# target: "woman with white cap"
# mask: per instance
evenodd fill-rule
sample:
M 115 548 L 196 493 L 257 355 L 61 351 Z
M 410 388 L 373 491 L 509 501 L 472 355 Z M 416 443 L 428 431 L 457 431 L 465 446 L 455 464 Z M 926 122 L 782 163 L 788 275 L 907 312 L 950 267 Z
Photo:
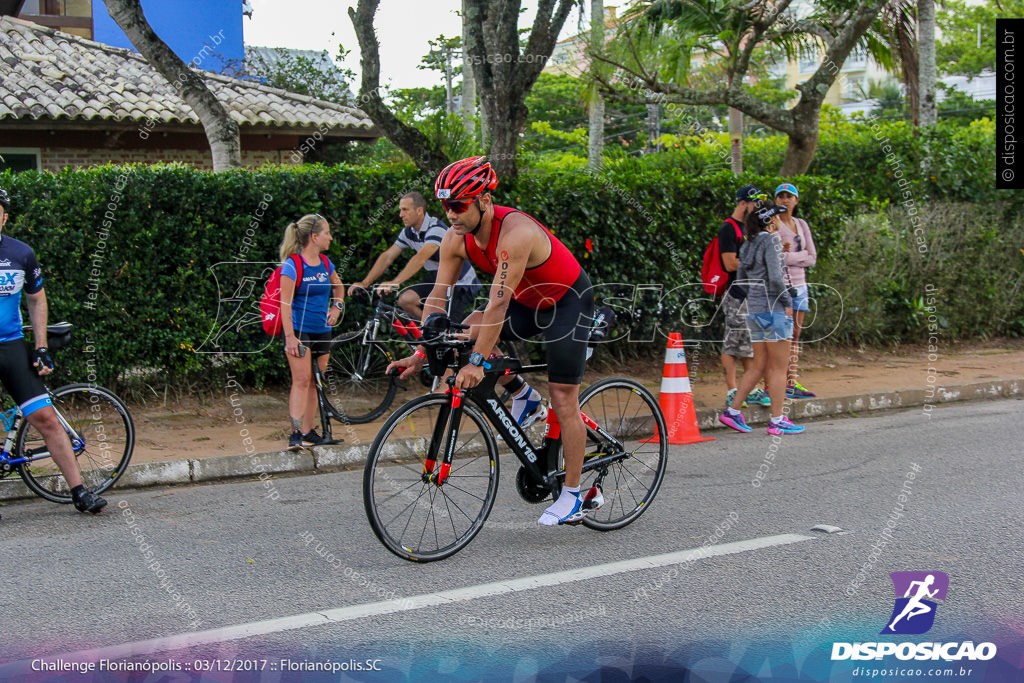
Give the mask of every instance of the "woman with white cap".
M 810 311 L 806 269 L 816 264 L 816 250 L 809 226 L 806 221 L 798 216 L 799 192 L 795 185 L 788 183 L 782 183 L 775 189 L 775 201 L 778 205 L 786 207 L 787 211 L 780 216 L 779 236 L 782 242 L 784 259 L 792 286 L 797 290 L 793 301 L 794 321 L 786 395 L 790 398 L 811 398 L 816 395 L 798 383 L 798 362 L 800 347 L 799 340 L 806 312 Z

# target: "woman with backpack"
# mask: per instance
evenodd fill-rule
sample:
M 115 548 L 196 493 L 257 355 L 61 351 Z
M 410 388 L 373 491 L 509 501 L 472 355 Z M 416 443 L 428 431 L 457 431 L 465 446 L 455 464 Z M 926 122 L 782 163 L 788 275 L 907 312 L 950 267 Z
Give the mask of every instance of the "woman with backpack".
M 293 451 L 320 443 L 322 437 L 314 430 L 318 407 L 316 391 L 313 385 L 310 356 L 318 362 L 322 371 L 327 367 L 332 326 L 337 323 L 343 307 L 344 287 L 333 265 L 323 253 L 328 250 L 333 239 L 327 221 L 318 214 L 308 214 L 286 228 L 281 246 L 280 307 L 286 354 L 290 367 L 292 382 L 289 399 L 290 430 L 289 449 Z
M 775 189 L 775 200 L 778 205 L 786 207 L 787 212 L 780 216 L 779 236 L 782 242 L 785 262 L 791 280 L 791 284 L 796 290 L 793 304 L 794 314 L 793 336 L 786 393 L 790 398 L 812 398 L 816 395 L 804 387 L 797 381 L 797 368 L 800 349 L 799 340 L 804 321 L 805 313 L 810 310 L 806 274 L 806 268 L 816 265 L 816 248 L 807 222 L 798 216 L 799 193 L 795 185 L 788 183 L 782 183 Z
M 763 375 L 771 402 L 772 415 L 767 431 L 771 436 L 804 432 L 804 427 L 793 424 L 783 412 L 787 371 L 793 326 L 792 296 L 785 280 L 782 243 L 777 234 L 780 224 L 780 215 L 786 212 L 785 207 L 776 205 L 769 200 L 759 201 L 744 223 L 745 245 L 740 255 L 736 281 L 745 285 L 747 292 L 747 323 L 754 351 L 753 367 L 740 378 L 737 392 L 730 405 L 719 419 L 724 424 L 743 433 L 752 431 L 737 408 Z

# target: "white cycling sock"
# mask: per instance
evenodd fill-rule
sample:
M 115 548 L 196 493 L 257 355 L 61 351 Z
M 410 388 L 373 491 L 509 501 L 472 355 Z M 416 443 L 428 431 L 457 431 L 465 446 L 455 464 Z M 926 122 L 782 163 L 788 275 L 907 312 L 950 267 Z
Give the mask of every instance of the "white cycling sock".
M 532 400 L 537 401 L 541 400 L 541 395 L 535 390 L 530 387 L 527 383 L 517 394 L 513 395 L 512 399 L 511 412 L 513 417 L 517 422 L 522 420 L 528 401 Z
M 552 505 L 547 508 L 538 521 L 539 524 L 547 526 L 554 526 L 558 524 L 559 520 L 565 517 L 571 513 L 577 504 L 580 498 L 580 487 L 573 489 L 563 486 L 560 496 Z

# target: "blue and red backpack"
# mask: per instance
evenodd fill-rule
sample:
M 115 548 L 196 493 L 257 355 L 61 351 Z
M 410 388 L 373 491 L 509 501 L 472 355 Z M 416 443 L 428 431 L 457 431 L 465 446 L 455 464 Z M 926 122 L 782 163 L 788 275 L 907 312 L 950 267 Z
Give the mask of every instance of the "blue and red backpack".
M 278 266 L 269 277 L 260 301 L 260 308 L 263 328 L 266 334 L 273 336 L 280 336 L 283 326 L 281 317 L 280 294 L 280 283 L 282 271 L 282 266 Z M 290 256 L 296 268 L 296 292 L 302 281 L 304 264 L 300 255 L 297 253 Z M 329 269 L 327 255 L 320 254 L 324 267 Z

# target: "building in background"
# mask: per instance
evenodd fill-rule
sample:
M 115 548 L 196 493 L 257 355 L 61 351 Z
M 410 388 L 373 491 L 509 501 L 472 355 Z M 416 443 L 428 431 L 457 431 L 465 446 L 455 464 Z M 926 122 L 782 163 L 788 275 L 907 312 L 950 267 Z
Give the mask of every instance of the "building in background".
M 149 23 L 160 38 L 184 61 L 202 69 L 219 73 L 232 60 L 237 64 L 244 59 L 243 27 L 242 23 L 244 6 L 242 0 L 142 0 L 142 8 Z M 92 0 L 94 40 L 113 46 L 134 49 L 130 41 L 108 14 L 104 0 Z
M 57 29 L 89 39 L 93 38 L 93 0 L 0 0 L 0 16 L 13 16 L 44 26 Z M 104 12 L 106 8 L 100 3 Z
M 9 16 L 0 16 L 0 81 L 5 85 L 0 97 L 0 168 L 49 170 L 123 162 L 180 162 L 211 169 L 212 157 L 203 129 L 191 107 L 180 98 L 173 86 L 136 52 L 92 41 Z M 357 140 L 371 142 L 381 136 L 370 119 L 357 109 L 213 73 L 205 73 L 206 83 L 240 125 L 243 165 L 254 167 L 267 163 L 300 164 L 308 150 Z

